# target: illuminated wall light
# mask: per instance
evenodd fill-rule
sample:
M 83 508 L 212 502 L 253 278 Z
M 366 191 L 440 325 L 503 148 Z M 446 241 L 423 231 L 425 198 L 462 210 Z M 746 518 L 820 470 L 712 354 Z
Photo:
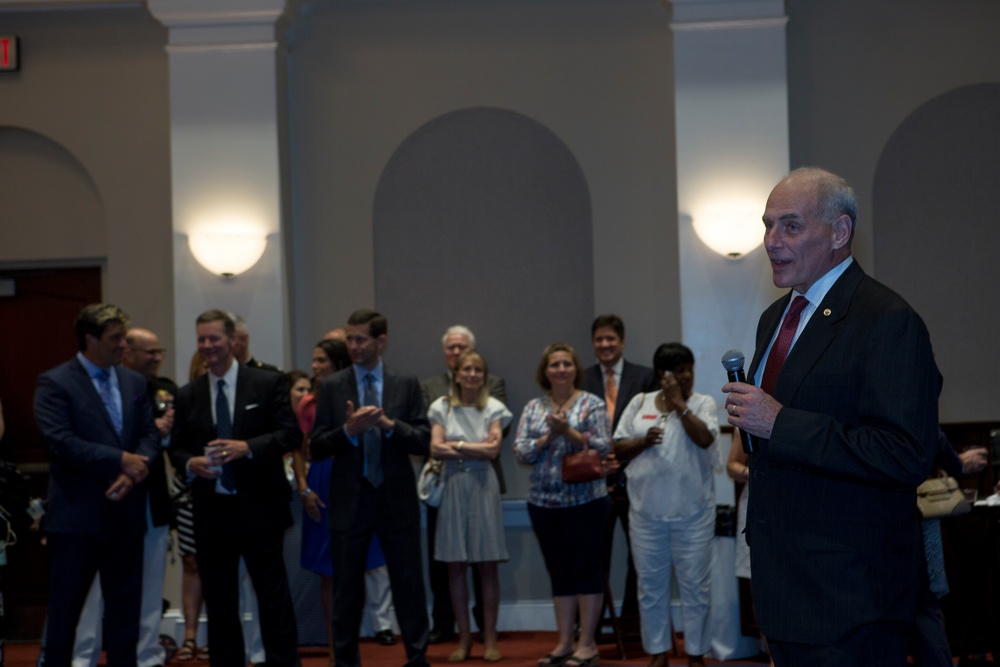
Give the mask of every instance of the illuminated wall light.
M 192 233 L 188 240 L 190 250 L 199 263 L 211 272 L 228 279 L 232 278 L 248 270 L 258 262 L 266 249 L 267 239 L 265 234 L 245 231 L 214 230 Z
M 748 209 L 739 210 L 723 210 L 711 211 L 693 216 L 692 221 L 694 231 L 703 243 L 715 252 L 730 259 L 738 259 L 762 245 L 764 231 L 759 212 Z

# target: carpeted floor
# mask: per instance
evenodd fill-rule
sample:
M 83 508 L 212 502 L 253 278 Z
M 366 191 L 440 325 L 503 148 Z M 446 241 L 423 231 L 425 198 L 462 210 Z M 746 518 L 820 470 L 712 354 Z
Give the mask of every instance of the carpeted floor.
M 518 632 L 500 634 L 500 649 L 504 657 L 499 664 L 521 667 L 535 667 L 539 658 L 547 654 L 555 646 L 556 638 L 555 632 Z M 365 667 L 398 667 L 406 662 L 405 653 L 401 645 L 383 647 L 370 640 L 363 640 L 361 644 L 362 662 Z M 649 658 L 638 644 L 626 644 L 627 660 L 620 659 L 616 646 L 604 643 L 601 647 L 601 664 L 611 667 L 641 667 L 648 664 Z M 35 643 L 7 643 L 3 667 L 35 667 L 39 652 L 39 645 Z M 303 667 L 327 667 L 327 652 L 323 649 L 303 648 L 301 652 Z M 431 645 L 428 649 L 428 661 L 435 665 L 448 665 L 447 658 L 456 645 L 452 644 Z M 473 645 L 472 655 L 466 664 L 472 667 L 481 667 L 487 664 L 482 659 L 482 643 Z M 766 665 L 766 661 L 723 662 L 707 660 L 708 665 L 748 666 L 759 667 Z M 207 662 L 193 661 L 185 663 L 176 662 L 170 663 L 173 667 L 207 667 Z M 681 652 L 680 657 L 671 657 L 669 664 L 673 666 L 687 666 L 686 658 Z
M 536 667 L 538 659 L 548 653 L 554 646 L 556 639 L 555 632 L 518 632 L 500 634 L 500 649 L 504 656 L 499 665 L 514 667 Z M 365 667 L 398 667 L 405 663 L 405 653 L 401 645 L 383 647 L 370 640 L 362 640 L 360 647 L 362 662 Z M 644 667 L 650 660 L 639 644 L 625 644 L 626 659 L 621 659 L 614 644 L 601 644 L 601 665 L 608 667 Z M 8 643 L 0 667 L 36 667 L 40 646 L 36 643 Z M 325 649 L 317 648 L 301 648 L 302 667 L 328 667 L 328 657 Z M 431 645 L 428 649 L 428 661 L 433 665 L 448 665 L 447 656 L 456 648 L 454 644 Z M 761 667 L 768 664 L 764 658 L 724 662 L 708 659 L 706 665 L 725 665 L 729 667 Z M 967 659 L 958 663 L 964 667 L 991 667 L 997 663 L 988 655 L 979 659 Z M 473 648 L 472 655 L 466 664 L 470 667 L 485 667 L 488 663 L 482 660 L 482 644 L 476 643 Z M 687 665 L 682 640 L 678 656 L 671 656 L 668 663 L 672 667 L 683 667 Z M 204 661 L 176 662 L 168 663 L 173 667 L 207 667 L 208 663 Z

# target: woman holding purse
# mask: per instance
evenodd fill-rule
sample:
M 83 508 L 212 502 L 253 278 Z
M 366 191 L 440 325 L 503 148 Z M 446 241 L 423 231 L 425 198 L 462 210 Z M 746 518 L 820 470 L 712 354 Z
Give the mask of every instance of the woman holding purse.
M 580 389 L 583 372 L 574 349 L 566 343 L 554 343 L 545 349 L 535 377 L 546 394 L 529 402 L 522 411 L 515 443 L 515 453 L 519 462 L 532 466 L 531 485 L 527 501 L 530 520 L 541 549 L 551 581 L 559 641 L 550 653 L 538 661 L 539 667 L 596 667 L 600 661 L 594 633 L 601 613 L 605 588 L 603 554 L 604 529 L 611 509 L 604 477 L 598 476 L 586 481 L 565 481 L 564 476 L 564 459 L 589 448 L 596 451 L 601 460 L 610 452 L 610 424 L 605 404 L 600 398 Z M 579 611 L 579 637 L 574 645 L 574 626 Z
M 456 361 L 451 393 L 434 401 L 427 412 L 432 425 L 430 453 L 432 457 L 445 462 L 441 473 L 444 487 L 439 510 L 434 552 L 437 559 L 448 563 L 450 592 L 454 615 L 459 632 L 459 646 L 449 656 L 449 662 L 464 662 L 469 656 L 472 643 L 469 615 L 468 567 L 471 562 L 478 569 L 482 584 L 484 661 L 496 662 L 501 659 L 496 628 L 499 605 L 498 562 L 507 558 L 499 484 L 491 462 L 499 453 L 503 430 L 513 416 L 503 403 L 489 395 L 488 367 L 484 358 L 473 349 L 460 354 Z

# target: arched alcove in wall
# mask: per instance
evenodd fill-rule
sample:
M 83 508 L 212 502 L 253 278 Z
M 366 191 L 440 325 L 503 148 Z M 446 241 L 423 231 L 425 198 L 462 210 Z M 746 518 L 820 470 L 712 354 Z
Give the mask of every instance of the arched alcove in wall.
M 56 142 L 38 133 L 18 128 L 0 126 L 0 208 L 3 212 L 3 223 L 0 227 L 0 261 L 51 260 L 106 257 L 107 253 L 107 237 L 104 206 L 93 180 L 82 164 L 65 148 Z
M 938 365 L 945 379 L 940 406 L 942 422 L 997 420 L 1000 410 L 993 385 L 996 367 L 996 337 L 1000 327 L 1000 262 L 996 256 L 1000 243 L 1000 104 L 1000 84 L 981 84 L 950 91 L 922 105 L 906 118 L 887 143 L 877 167 L 873 192 L 874 244 L 878 278 L 903 295 L 924 318 L 930 331 Z
M 468 108 L 442 115 L 419 128 L 401 144 L 387 164 L 376 190 L 373 214 L 377 308 L 389 318 L 390 360 L 423 378 L 445 370 L 440 340 L 447 326 L 464 323 L 473 330 L 492 370 L 506 378 L 510 406 L 516 417 L 525 401 L 541 393 L 532 378 L 543 347 L 556 339 L 587 346 L 593 307 L 592 217 L 589 190 L 579 163 L 564 143 L 548 128 L 521 114 L 497 108 Z M 526 495 L 510 487 L 511 496 Z

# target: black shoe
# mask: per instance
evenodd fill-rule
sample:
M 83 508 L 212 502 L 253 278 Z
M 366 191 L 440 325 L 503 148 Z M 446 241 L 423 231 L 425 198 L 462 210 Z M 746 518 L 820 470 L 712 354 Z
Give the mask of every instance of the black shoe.
M 391 646 L 396 644 L 397 640 L 392 630 L 387 630 L 378 631 L 374 636 L 375 641 L 380 645 L 385 646 Z
M 392 634 L 392 630 L 380 630 L 375 633 L 375 642 L 380 646 L 394 646 L 396 643 L 396 635 Z
M 457 640 L 457 635 L 452 631 L 446 631 L 436 628 L 430 632 L 428 636 L 428 644 L 438 644 L 447 643 Z

